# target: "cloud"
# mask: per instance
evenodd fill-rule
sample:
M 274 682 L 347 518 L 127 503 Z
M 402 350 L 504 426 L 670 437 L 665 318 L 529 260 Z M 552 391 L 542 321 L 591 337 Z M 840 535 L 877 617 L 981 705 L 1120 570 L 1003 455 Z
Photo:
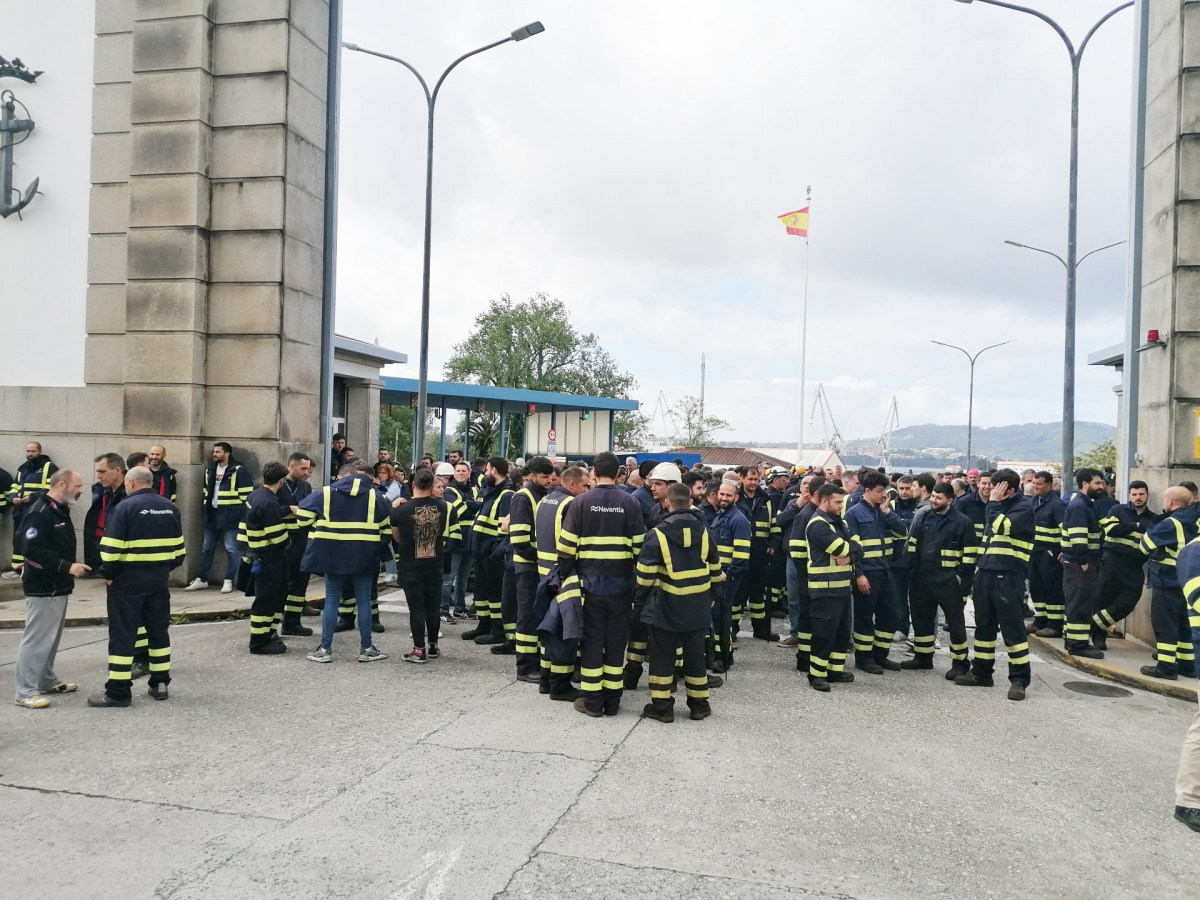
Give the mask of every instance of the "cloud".
M 541 290 L 560 298 L 638 380 L 644 408 L 700 392 L 700 353 L 708 355 L 707 407 L 734 425 L 723 438 L 793 440 L 819 381 L 824 384 L 844 436 L 877 434 L 893 394 L 905 421 L 966 422 L 966 359 L 928 342 L 933 338 L 974 350 L 1001 340 L 1017 342 L 982 356 L 976 370 L 975 422 L 982 425 L 1057 419 L 1061 413 L 1063 273 L 1054 259 L 1003 245 L 1007 238 L 1061 252 L 1065 235 L 1069 69 L 1063 47 L 1050 29 L 1030 17 L 991 7 L 924 0 L 866 0 L 852 5 L 758 0 L 733 7 L 711 1 L 556 5 L 347 0 L 345 37 L 410 60 L 431 79 L 454 57 L 541 16 L 547 33 L 467 59 L 446 81 L 438 102 L 434 173 L 431 346 L 433 376 L 488 301 L 504 293 L 523 298 Z M 348 52 L 344 70 L 338 329 L 409 352 L 416 372 L 424 202 L 425 109 L 417 80 L 395 64 Z M 1131 16 L 1124 12 L 1098 32 L 1084 57 L 1081 96 L 1080 252 L 1126 237 Z M 1078 355 L 1120 341 L 1126 253 L 1119 248 L 1092 256 L 1080 269 Z M 798 395 L 799 318 L 804 279 L 804 241 L 786 236 L 774 216 L 802 205 L 808 184 L 813 187 L 805 412 Z M 1114 374 L 1078 366 L 1078 418 L 1115 422 Z M 1040 5 L 1078 36 L 1110 7 L 1092 0 L 1046 0 Z

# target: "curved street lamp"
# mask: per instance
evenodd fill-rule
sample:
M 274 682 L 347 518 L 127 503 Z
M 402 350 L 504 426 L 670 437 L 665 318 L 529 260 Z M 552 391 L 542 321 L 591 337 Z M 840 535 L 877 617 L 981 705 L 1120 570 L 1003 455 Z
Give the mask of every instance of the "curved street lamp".
M 1037 10 L 1001 0 L 979 0 L 979 2 L 1031 15 L 1048 24 L 1063 41 L 1070 58 L 1072 79 L 1071 92 L 1070 162 L 1069 171 L 1067 257 L 1062 261 L 1066 270 L 1066 293 L 1062 448 L 1062 477 L 1064 486 L 1073 482 L 1075 370 L 1077 241 L 1079 78 L 1080 60 L 1091 38 L 1100 27 L 1117 13 L 1134 5 L 1133 0 L 1120 4 L 1101 17 L 1090 29 L 1076 48 L 1062 27 L 1048 15 Z M 962 3 L 970 3 L 974 0 L 957 0 Z
M 424 90 L 428 111 L 423 271 L 418 389 L 418 401 L 413 428 L 413 462 L 424 452 L 425 422 L 427 415 L 428 362 L 430 293 L 431 224 L 434 124 L 435 105 L 441 86 L 450 72 L 466 59 L 511 41 L 521 41 L 544 31 L 542 23 L 534 22 L 512 32 L 509 36 L 469 52 L 457 58 L 443 71 L 431 92 L 425 79 L 413 65 L 395 56 L 365 48 L 351 42 L 342 42 L 344 49 L 363 53 L 392 61 L 402 65 L 415 75 Z
M 970 367 L 969 400 L 967 454 L 967 469 L 970 468 L 972 453 L 973 405 L 974 370 L 976 361 L 987 350 L 1013 343 L 1014 339 L 997 344 L 984 347 L 973 355 L 961 347 L 934 340 L 930 340 L 932 343 L 960 351 L 967 357 Z

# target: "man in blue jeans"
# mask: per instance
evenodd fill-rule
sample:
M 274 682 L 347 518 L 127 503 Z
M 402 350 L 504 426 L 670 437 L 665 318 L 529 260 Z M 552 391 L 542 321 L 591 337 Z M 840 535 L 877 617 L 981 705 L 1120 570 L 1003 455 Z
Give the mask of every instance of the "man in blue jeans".
M 230 444 L 223 441 L 213 445 L 212 462 L 206 471 L 203 492 L 203 503 L 205 527 L 200 562 L 196 578 L 183 589 L 193 591 L 209 588 L 208 579 L 218 536 L 221 540 L 226 554 L 226 566 L 221 593 L 231 593 L 240 558 L 237 543 L 239 524 L 244 514 L 246 500 L 254 488 L 253 480 L 241 465 L 234 461 Z
M 472 560 L 470 544 L 471 525 L 480 506 L 479 493 L 472 482 L 470 466 L 464 461 L 459 460 L 456 464 L 439 463 L 434 472 L 445 485 L 444 500 L 450 508 L 452 519 L 458 523 L 462 540 L 446 546 L 447 568 L 444 574 L 440 611 L 441 622 L 452 625 L 459 619 L 468 618 L 465 598 Z
M 312 526 L 301 564 L 301 571 L 322 572 L 325 576 L 326 598 L 322 616 L 322 635 L 320 645 L 307 657 L 311 662 L 328 663 L 333 661 L 331 651 L 345 579 L 352 581 L 357 605 L 356 619 L 360 633 L 361 650 L 358 659 L 362 663 L 387 658 L 373 644 L 370 605 L 379 564 L 380 545 L 388 531 L 390 508 L 373 486 L 371 468 L 360 460 L 342 465 L 334 483 L 309 495 L 300 503 L 298 517 L 301 522 Z

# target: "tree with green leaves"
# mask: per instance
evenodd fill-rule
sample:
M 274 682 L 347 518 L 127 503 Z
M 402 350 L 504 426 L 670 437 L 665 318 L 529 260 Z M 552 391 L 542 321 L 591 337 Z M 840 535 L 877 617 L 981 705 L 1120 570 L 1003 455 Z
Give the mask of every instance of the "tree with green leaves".
M 729 422 L 719 417 L 703 414 L 700 400 L 693 396 L 686 396 L 671 409 L 671 418 L 677 430 L 674 439 L 679 447 L 700 447 L 713 446 L 715 441 L 714 432 L 726 430 L 732 427 Z
M 465 340 L 455 346 L 444 368 L 444 377 L 451 381 L 513 388 L 626 399 L 638 384 L 631 374 L 620 369 L 593 333 L 579 333 L 572 324 L 566 304 L 539 291 L 527 301 L 515 302 L 507 294 L 494 301 L 475 318 L 474 328 Z M 641 444 L 645 438 L 645 422 L 635 413 L 615 413 L 614 430 L 622 449 L 633 449 L 625 444 Z M 510 446 L 523 447 L 525 416 L 515 413 L 506 423 Z
M 1092 468 L 1102 472 L 1107 468 L 1115 470 L 1117 463 L 1117 450 L 1112 440 L 1106 440 L 1101 442 L 1089 451 L 1076 455 L 1074 462 L 1074 471 L 1085 467 Z

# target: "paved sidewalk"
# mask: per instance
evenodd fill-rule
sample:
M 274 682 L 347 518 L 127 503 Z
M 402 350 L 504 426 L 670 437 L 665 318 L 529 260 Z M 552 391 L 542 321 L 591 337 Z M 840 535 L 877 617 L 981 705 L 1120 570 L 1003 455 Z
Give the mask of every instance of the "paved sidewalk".
M 84 626 L 65 633 L 56 672 L 83 687 L 36 712 L 0 703 L 0 807 L 16 827 L 0 860 L 0 895 L 70 900 L 114 896 L 170 900 L 327 898 L 456 900 L 583 897 L 593 900 L 781 900 L 1000 897 L 1194 897 L 1200 878 L 1200 837 L 1172 819 L 1173 782 L 1181 741 L 1196 706 L 1141 691 L 1105 698 L 1076 691 L 1090 676 L 1036 655 L 1028 701 L 1006 701 L 1004 688 L 960 688 L 945 680 L 946 654 L 936 656 L 934 672 L 888 672 L 817 695 L 794 669 L 792 654 L 744 636 L 730 683 L 714 693 L 712 719 L 666 725 L 638 718 L 645 685 L 612 718 L 590 719 L 516 681 L 512 657 L 498 657 L 445 629 L 442 660 L 417 667 L 403 662 L 408 622 L 397 593 L 380 604 L 387 632 L 376 637 L 388 660 L 359 665 L 354 634 L 337 635 L 330 666 L 307 662 L 312 639 L 288 639 L 289 653 L 266 658 L 248 655 L 246 622 L 199 623 L 173 627 L 171 700 L 155 703 L 137 683 L 131 709 L 88 709 L 85 695 L 101 685 L 106 667 L 106 630 Z M 18 632 L 0 630 L 0 678 L 9 688 Z
M 248 615 L 252 599 L 237 591 L 223 595 L 217 586 L 204 591 L 186 592 L 180 587 L 172 588 L 172 616 L 186 616 L 187 621 L 197 622 L 217 620 Z M 107 624 L 105 584 L 99 579 L 78 579 L 76 589 L 69 599 L 66 614 L 66 626 L 72 627 Z M 20 582 L 4 581 L 0 583 L 0 630 L 24 628 L 25 602 Z M 324 579 L 312 578 L 306 595 L 310 600 L 324 599 Z M 392 592 L 394 588 L 381 588 L 381 597 Z
M 1130 686 L 1194 703 L 1197 702 L 1197 681 L 1193 678 L 1179 678 L 1176 682 L 1142 675 L 1139 670 L 1143 666 L 1154 664 L 1151 651 L 1139 643 L 1121 638 L 1108 637 L 1104 660 L 1097 660 L 1075 657 L 1066 652 L 1062 639 L 1045 639 L 1030 635 L 1031 644 L 1070 666 L 1092 675 Z

